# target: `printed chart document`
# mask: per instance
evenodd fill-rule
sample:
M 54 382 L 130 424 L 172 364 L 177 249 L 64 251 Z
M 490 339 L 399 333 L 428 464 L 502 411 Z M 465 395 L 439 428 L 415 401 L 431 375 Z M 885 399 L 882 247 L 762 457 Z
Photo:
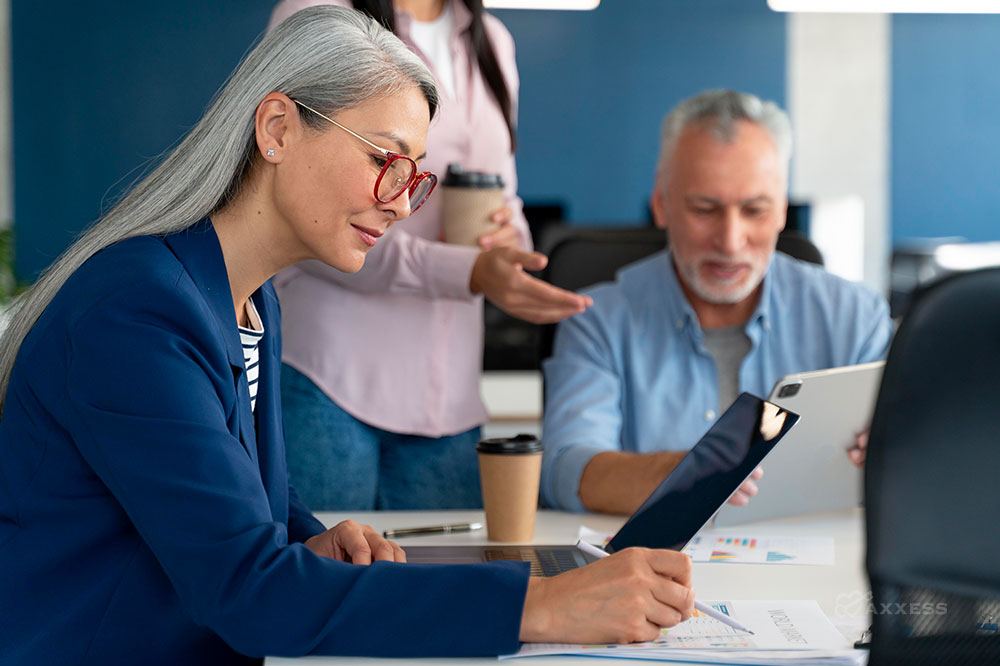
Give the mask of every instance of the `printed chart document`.
M 713 562 L 769 564 L 826 565 L 831 567 L 834 563 L 834 539 L 827 537 L 771 537 L 756 535 L 752 533 L 719 533 L 708 531 L 695 535 L 683 550 L 695 562 Z
M 752 531 L 728 532 L 705 530 L 695 535 L 683 550 L 695 562 L 751 564 L 784 564 L 833 566 L 835 561 L 833 537 L 790 537 L 768 536 Z M 578 531 L 578 537 L 586 542 L 603 548 L 611 537 L 582 525 Z
M 717 601 L 707 602 L 717 610 L 738 620 L 753 631 L 753 635 L 733 629 L 715 619 L 696 612 L 691 619 L 672 628 L 662 630 L 659 638 L 651 642 L 620 645 L 524 644 L 519 652 L 500 659 L 545 655 L 572 655 L 689 662 L 707 661 L 722 664 L 807 664 L 864 664 L 868 651 L 855 650 L 824 614 L 815 601 L 792 600 L 788 601 Z

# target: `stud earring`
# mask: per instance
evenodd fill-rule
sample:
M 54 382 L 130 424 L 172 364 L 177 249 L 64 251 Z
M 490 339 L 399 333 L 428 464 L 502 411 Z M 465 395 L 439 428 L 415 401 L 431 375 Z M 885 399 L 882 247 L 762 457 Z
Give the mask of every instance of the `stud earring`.
M 269 157 L 273 157 L 275 154 L 275 150 L 273 149 L 269 149 L 266 151 L 266 155 Z

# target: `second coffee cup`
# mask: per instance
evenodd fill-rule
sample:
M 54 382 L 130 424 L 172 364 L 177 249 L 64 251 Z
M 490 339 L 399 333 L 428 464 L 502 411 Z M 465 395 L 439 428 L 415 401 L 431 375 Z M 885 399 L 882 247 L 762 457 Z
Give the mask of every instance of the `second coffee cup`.
M 510 438 L 484 439 L 477 447 L 488 538 L 492 541 L 507 542 L 527 542 L 532 540 L 537 507 L 543 445 L 534 435 L 522 435 Z
M 442 184 L 444 233 L 446 242 L 454 244 L 477 246 L 479 237 L 497 230 L 501 226 L 491 220 L 491 215 L 504 206 L 504 194 L 502 178 L 497 174 L 463 170 L 459 164 L 449 164 L 446 175 Z

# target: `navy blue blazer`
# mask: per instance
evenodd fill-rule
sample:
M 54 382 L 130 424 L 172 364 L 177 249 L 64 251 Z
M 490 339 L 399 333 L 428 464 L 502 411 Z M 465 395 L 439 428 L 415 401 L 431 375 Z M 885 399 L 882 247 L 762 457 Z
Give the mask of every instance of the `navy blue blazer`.
M 252 295 L 265 327 L 256 414 L 251 408 L 228 276 L 214 227 L 207 220 L 175 236 L 131 238 L 95 255 L 68 280 L 20 347 L 0 424 L 0 664 L 255 664 L 265 655 L 331 654 L 384 656 L 487 655 L 515 651 L 528 574 L 524 565 L 352 565 L 317 556 L 300 542 L 324 530 L 288 486 L 279 399 L 280 329 L 278 302 L 269 283 Z

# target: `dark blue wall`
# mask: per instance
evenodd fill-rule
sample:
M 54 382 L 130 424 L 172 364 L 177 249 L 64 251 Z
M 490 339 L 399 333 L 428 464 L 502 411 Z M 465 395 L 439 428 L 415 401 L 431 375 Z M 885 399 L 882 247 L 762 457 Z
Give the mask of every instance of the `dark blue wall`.
M 975 241 L 1000 240 L 1000 74 L 996 71 L 1000 62 L 1000 15 L 897 15 L 892 20 L 892 77 L 891 154 L 893 239 L 895 243 L 916 237 L 959 235 Z
M 102 207 L 138 175 L 136 169 L 174 144 L 200 116 L 213 94 L 266 25 L 273 2 L 269 0 L 175 0 L 155 3 L 96 0 L 84 3 L 49 4 L 23 1 L 11 2 L 15 187 L 16 267 L 21 278 L 31 279 L 54 259 L 81 229 L 98 217 Z
M 518 155 L 520 195 L 527 200 L 566 198 L 569 218 L 579 222 L 620 223 L 644 219 L 657 156 L 660 123 L 665 112 L 679 100 L 710 87 L 729 87 L 749 91 L 785 105 L 786 36 L 785 16 L 768 11 L 766 3 L 741 0 L 604 0 L 595 11 L 581 12 L 496 11 L 515 37 L 521 82 L 519 125 L 521 146 Z
M 136 170 L 170 147 L 197 120 L 213 94 L 266 24 L 273 0 L 176 0 L 164 3 L 95 2 L 62 4 L 59 13 L 46 3 L 12 2 L 17 270 L 29 279 L 47 265 L 140 173 Z M 565 199 L 571 219 L 586 222 L 629 222 L 643 219 L 658 148 L 659 125 L 664 112 L 677 101 L 706 87 L 731 86 L 785 103 L 785 17 L 768 11 L 764 2 L 740 0 L 607 0 L 594 12 L 498 11 L 517 41 L 521 80 L 519 169 L 522 195 L 529 200 Z

